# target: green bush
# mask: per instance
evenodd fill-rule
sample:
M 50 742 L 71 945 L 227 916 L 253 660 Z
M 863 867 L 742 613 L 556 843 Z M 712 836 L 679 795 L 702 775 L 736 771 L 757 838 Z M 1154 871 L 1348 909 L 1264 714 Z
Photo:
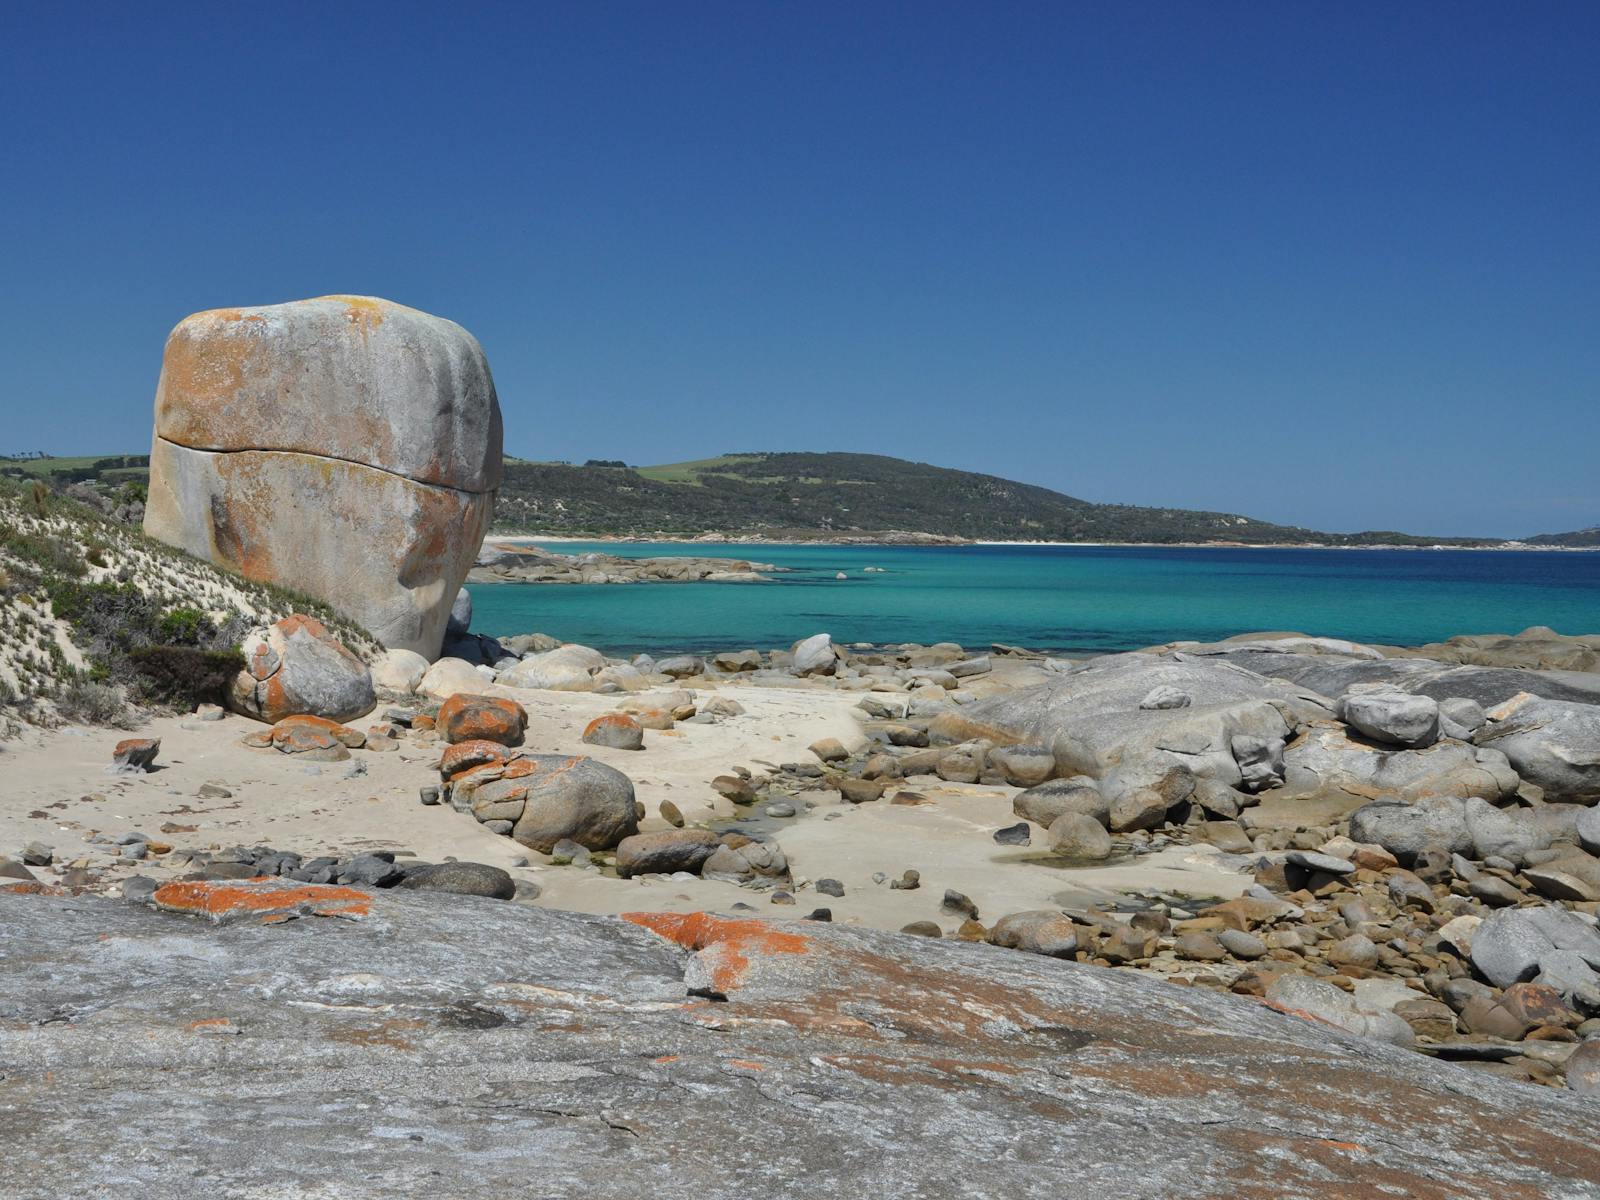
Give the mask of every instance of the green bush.
M 159 638 L 165 643 L 192 646 L 203 645 L 215 632 L 215 627 L 205 613 L 193 608 L 175 608 L 162 615 L 158 627 Z
M 131 650 L 127 656 L 139 679 L 141 696 L 149 700 L 191 708 L 202 703 L 223 703 L 229 682 L 245 667 L 244 656 L 237 650 L 207 650 L 192 646 L 168 645 L 152 645 Z

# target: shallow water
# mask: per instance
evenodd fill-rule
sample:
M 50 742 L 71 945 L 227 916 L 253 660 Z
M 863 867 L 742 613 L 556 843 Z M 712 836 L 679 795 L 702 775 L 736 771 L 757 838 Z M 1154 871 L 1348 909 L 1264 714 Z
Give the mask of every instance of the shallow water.
M 769 584 L 472 585 L 475 630 L 497 636 L 540 631 L 614 652 L 770 648 L 825 630 L 837 641 L 1007 643 L 1064 653 L 1094 653 L 1131 649 L 1178 639 L 1213 640 L 1252 630 L 1291 630 L 1386 644 L 1418 644 L 1462 633 L 1515 632 L 1534 624 L 1571 634 L 1600 631 L 1600 553 L 1014 546 L 904 547 L 556 543 L 548 547 L 564 554 L 594 550 L 632 557 L 683 555 L 743 558 L 792 568 Z

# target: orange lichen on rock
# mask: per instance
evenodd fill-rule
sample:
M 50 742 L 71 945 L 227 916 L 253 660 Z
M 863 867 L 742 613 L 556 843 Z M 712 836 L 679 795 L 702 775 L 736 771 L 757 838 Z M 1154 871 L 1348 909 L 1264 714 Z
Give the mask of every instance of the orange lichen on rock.
M 443 752 L 439 766 L 440 775 L 444 780 L 453 781 L 471 771 L 484 767 L 503 764 L 509 755 L 507 749 L 499 743 L 483 739 L 470 739 L 448 746 Z
M 267 876 L 248 881 L 182 881 L 167 883 L 156 889 L 152 898 L 156 907 L 167 911 L 205 917 L 215 923 L 258 917 L 263 923 L 300 915 L 329 916 L 359 919 L 370 913 L 370 897 L 364 892 L 348 887 L 310 884 L 285 885 Z
M 712 960 L 706 963 L 708 976 L 715 990 L 723 994 L 735 989 L 743 982 L 752 957 L 807 953 L 811 940 L 802 934 L 785 932 L 762 920 L 721 918 L 704 912 L 684 913 L 621 913 L 621 919 L 640 926 L 688 950 L 705 954 Z
M 443 702 L 436 717 L 436 726 L 448 742 L 457 743 L 472 740 L 486 740 L 510 746 L 521 741 L 527 722 L 527 711 L 516 701 L 506 698 L 457 692 Z

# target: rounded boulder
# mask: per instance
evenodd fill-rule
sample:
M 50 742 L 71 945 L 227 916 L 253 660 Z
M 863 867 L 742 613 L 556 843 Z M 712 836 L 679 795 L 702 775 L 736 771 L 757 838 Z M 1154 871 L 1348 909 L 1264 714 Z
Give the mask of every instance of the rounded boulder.
M 448 743 L 482 740 L 512 746 L 521 743 L 527 722 L 527 711 L 515 700 L 478 694 L 458 693 L 451 696 L 441 705 L 436 718 L 436 728 Z
M 320 620 L 294 613 L 271 626 L 252 631 L 240 646 L 247 664 L 228 686 L 228 705 L 233 711 L 273 724 L 289 716 L 313 715 L 341 723 L 367 714 L 377 705 L 372 676 L 366 664 L 329 633 Z

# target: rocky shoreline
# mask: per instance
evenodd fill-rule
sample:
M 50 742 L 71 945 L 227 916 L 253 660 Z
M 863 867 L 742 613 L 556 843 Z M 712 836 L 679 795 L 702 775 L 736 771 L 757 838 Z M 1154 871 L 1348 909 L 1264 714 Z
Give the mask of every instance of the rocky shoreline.
M 631 558 L 592 552 L 567 556 L 538 546 L 486 540 L 466 578 L 469 583 L 605 584 L 690 582 L 761 583 L 784 569 L 773 565 L 723 558 L 698 558 L 690 556 Z
M 179 847 L 166 831 L 97 834 L 78 852 L 32 843 L 0 871 L 26 886 L 149 897 L 164 879 L 231 880 L 267 875 L 313 884 L 439 889 L 622 912 L 638 887 L 676 889 L 689 904 L 847 920 L 1150 975 L 1190 987 L 1249 996 L 1354 1032 L 1520 1081 L 1597 1091 L 1600 1078 L 1600 673 L 1584 668 L 1597 641 L 1533 629 L 1515 637 L 1460 638 L 1440 645 L 1462 662 L 1297 635 L 1261 635 L 1069 662 L 1009 646 L 837 646 L 823 633 L 785 649 L 623 660 L 540 636 L 500 641 L 460 632 L 437 663 L 391 650 L 371 670 L 382 719 L 364 729 L 322 718 L 288 716 L 242 739 L 248 753 L 300 764 L 336 763 L 347 792 L 388 749 L 425 810 L 449 815 L 516 851 L 501 866 L 350 846 L 344 855 L 270 844 Z M 775 758 L 760 753 L 764 696 L 800 714 L 806 697 L 831 698 L 855 723 Z M 699 765 L 671 797 L 648 782 L 699 728 L 721 730 L 721 768 Z M 849 832 L 870 809 L 899 831 L 897 848 L 873 851 Z M 580 702 L 573 741 L 550 736 L 552 715 Z M 955 864 L 985 844 L 979 874 L 957 874 Z M 961 812 L 963 833 L 917 831 Z M 290 669 L 295 652 L 273 641 Z

